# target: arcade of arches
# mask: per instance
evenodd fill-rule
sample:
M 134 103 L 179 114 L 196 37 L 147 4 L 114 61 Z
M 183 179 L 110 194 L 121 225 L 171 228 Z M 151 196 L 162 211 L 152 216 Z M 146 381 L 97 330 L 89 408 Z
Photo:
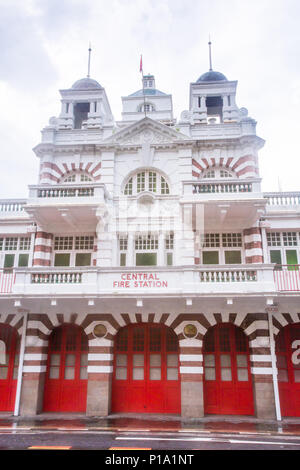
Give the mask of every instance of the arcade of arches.
M 251 351 L 248 337 L 243 330 L 232 323 L 219 323 L 208 328 L 203 338 L 202 358 L 203 374 L 201 380 L 190 385 L 182 380 L 181 367 L 183 363 L 180 342 L 181 337 L 176 335 L 173 329 L 161 323 L 133 323 L 121 328 L 114 337 L 112 372 L 107 380 L 107 412 L 167 413 L 183 414 L 183 408 L 190 397 L 185 390 L 197 390 L 199 404 L 202 399 L 203 414 L 257 416 L 257 391 L 252 369 Z M 89 338 L 82 327 L 74 324 L 63 324 L 51 331 L 48 339 L 46 371 L 42 382 L 42 395 L 40 411 L 51 412 L 87 412 L 90 403 L 95 397 L 95 387 L 89 373 Z M 281 411 L 283 416 L 300 416 L 300 323 L 289 325 L 280 329 L 276 337 L 276 350 Z M 16 328 L 5 324 L 0 324 L 0 411 L 10 412 L 14 409 L 18 371 L 20 336 Z

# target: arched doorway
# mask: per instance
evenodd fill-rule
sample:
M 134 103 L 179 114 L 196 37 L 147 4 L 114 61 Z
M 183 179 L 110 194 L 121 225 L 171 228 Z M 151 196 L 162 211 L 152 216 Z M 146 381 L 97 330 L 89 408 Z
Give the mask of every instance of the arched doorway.
M 0 359 L 0 411 L 14 411 L 16 389 L 17 383 L 18 369 L 19 353 L 18 355 L 19 341 L 18 334 L 15 328 L 5 324 L 0 324 L 0 342 L 1 346 Z
M 232 324 L 224 323 L 210 328 L 205 335 L 203 343 L 204 369 L 204 412 L 208 414 L 249 415 L 254 415 L 253 394 L 251 376 L 248 339 L 241 328 L 239 328 Z
M 87 390 L 87 377 L 88 343 L 88 339 L 82 328 L 76 325 L 64 324 L 53 331 L 49 339 L 48 357 L 45 383 L 44 402 L 44 411 L 51 412 L 82 412 L 86 411 Z
M 178 338 L 172 329 L 160 324 L 132 324 L 121 329 L 116 336 L 114 348 L 114 365 L 112 395 L 112 412 L 118 412 L 173 413 L 180 414 L 181 410 L 179 366 L 179 351 Z
M 300 416 L 300 323 L 284 327 L 278 334 L 276 338 L 276 350 L 278 374 L 278 383 L 280 399 L 281 411 L 282 415 L 288 417 L 295 417 Z

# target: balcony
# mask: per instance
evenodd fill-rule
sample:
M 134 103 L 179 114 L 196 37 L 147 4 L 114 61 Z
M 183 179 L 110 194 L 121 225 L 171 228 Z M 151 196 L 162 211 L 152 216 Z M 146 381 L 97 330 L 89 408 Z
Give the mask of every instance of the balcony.
M 3 284 L 2 293 L 11 293 L 24 296 L 70 296 L 78 297 L 87 295 L 105 297 L 123 298 L 141 296 L 145 297 L 158 296 L 164 296 L 209 295 L 207 296 L 235 294 L 243 295 L 276 292 L 273 274 L 273 265 L 263 265 L 242 265 L 177 267 L 129 268 L 58 268 L 54 267 L 44 268 L 17 268 Z
M 73 231 L 94 231 L 98 220 L 99 212 L 104 211 L 106 206 L 107 193 L 104 184 L 86 183 L 82 184 L 54 185 L 35 185 L 29 186 L 29 198 L 26 207 L 26 212 L 32 215 L 40 226 L 46 231 L 64 231 L 68 232 Z
M 8 219 L 17 218 L 28 218 L 28 214 L 26 213 L 24 209 L 27 201 L 24 199 L 2 199 L 4 200 L 0 200 L 0 220 L 10 218 Z
M 196 207 L 198 205 L 204 207 L 204 226 L 206 231 L 215 230 L 241 230 L 253 226 L 265 211 L 266 200 L 263 196 L 260 189 L 260 178 L 248 178 L 243 180 L 234 178 L 222 178 L 222 181 L 218 180 L 186 181 L 183 182 L 183 195 L 181 199 L 181 204 L 192 204 Z
M 267 214 L 280 213 L 288 214 L 292 214 L 299 213 L 300 209 L 300 192 L 274 192 L 270 193 L 264 193 L 263 195 L 267 202 L 266 208 Z
M 277 290 L 283 292 L 300 292 L 300 265 L 277 265 L 274 271 L 274 279 Z

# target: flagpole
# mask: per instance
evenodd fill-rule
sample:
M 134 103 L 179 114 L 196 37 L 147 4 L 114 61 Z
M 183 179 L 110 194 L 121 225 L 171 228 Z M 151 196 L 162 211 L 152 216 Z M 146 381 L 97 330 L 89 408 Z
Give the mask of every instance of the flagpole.
M 140 65 L 140 71 L 142 74 L 142 78 L 143 90 L 144 106 L 144 112 L 146 118 L 146 108 L 145 104 L 146 105 L 145 97 L 144 80 L 143 67 L 142 60 L 142 56 L 141 54 Z

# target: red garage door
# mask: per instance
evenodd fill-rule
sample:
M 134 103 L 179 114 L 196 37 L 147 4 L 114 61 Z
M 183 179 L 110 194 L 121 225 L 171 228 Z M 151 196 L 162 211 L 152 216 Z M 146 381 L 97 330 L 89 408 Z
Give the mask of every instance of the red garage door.
M 16 329 L 8 325 L 0 324 L 0 339 L 1 343 L 0 362 L 0 411 L 14 411 L 17 380 L 19 355 L 17 349 L 19 346 L 18 337 Z
M 54 330 L 50 337 L 49 344 L 47 370 L 46 374 L 44 398 L 44 411 L 53 412 L 86 412 L 87 386 L 87 369 L 88 339 L 81 327 L 74 325 L 68 325 L 66 324 Z
M 180 401 L 180 385 L 178 351 L 178 340 L 176 334 L 169 328 L 163 325 L 145 324 L 128 325 L 120 330 L 116 337 L 114 352 L 114 366 L 112 400 L 112 411 L 117 412 L 180 413 L 181 408 Z
M 252 384 L 251 379 L 248 339 L 242 330 L 232 324 L 219 324 L 209 329 L 204 338 L 203 350 L 204 358 L 204 413 L 211 414 L 246 415 L 253 415 L 254 413 Z
M 282 416 L 293 417 L 300 416 L 300 356 L 299 352 L 300 348 L 300 324 L 294 324 L 284 327 L 278 334 L 276 340 L 276 350 L 278 373 L 278 381 L 281 409 Z

